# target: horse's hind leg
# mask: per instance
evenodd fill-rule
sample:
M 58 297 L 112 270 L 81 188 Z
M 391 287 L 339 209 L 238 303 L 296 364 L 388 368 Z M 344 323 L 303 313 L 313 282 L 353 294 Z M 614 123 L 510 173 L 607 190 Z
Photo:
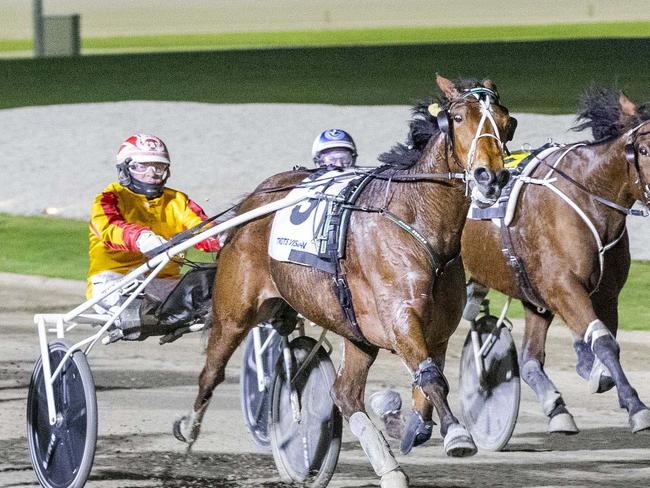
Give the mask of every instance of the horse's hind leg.
M 381 488 L 408 488 L 408 480 L 397 462 L 380 430 L 371 422 L 365 410 L 364 395 L 368 371 L 377 356 L 377 348 L 371 347 L 362 349 L 348 340 L 344 340 L 344 357 L 332 390 L 334 401 L 348 421 L 352 432 L 358 439 L 376 474 L 381 477 Z
M 199 377 L 199 392 L 195 401 L 193 411 L 175 421 L 173 429 L 174 436 L 179 440 L 188 443 L 188 451 L 198 437 L 202 420 L 214 390 L 225 378 L 225 369 L 228 361 L 245 336 L 249 329 L 245 324 L 250 323 L 243 316 L 242 321 L 234 322 L 228 322 L 216 320 L 209 337 L 206 355 L 206 361 L 203 369 Z
M 620 350 L 616 339 L 604 323 L 598 318 L 594 312 L 590 298 L 587 293 L 582 292 L 579 283 L 563 283 L 563 288 L 559 294 L 555 294 L 558 300 L 557 309 L 573 332 L 583 336 L 584 340 L 594 353 L 596 357 L 609 371 L 617 388 L 619 405 L 627 410 L 631 428 L 633 432 L 650 429 L 650 410 L 640 399 L 637 392 L 631 385 L 625 374 L 621 365 L 619 356 Z
M 532 304 L 524 303 L 526 314 L 525 327 L 520 360 L 522 377 L 535 393 L 544 413 L 549 419 L 549 432 L 556 433 L 575 434 L 579 432 L 572 416 L 566 408 L 565 403 L 560 393 L 544 371 L 545 355 L 545 347 L 547 332 L 553 318 L 551 312 L 539 313 Z

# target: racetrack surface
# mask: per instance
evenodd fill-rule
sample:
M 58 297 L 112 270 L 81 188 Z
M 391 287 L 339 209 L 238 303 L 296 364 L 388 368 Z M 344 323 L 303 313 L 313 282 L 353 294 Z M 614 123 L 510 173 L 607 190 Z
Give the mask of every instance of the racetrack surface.
M 204 361 L 200 336 L 194 335 L 161 347 L 154 338 L 141 342 L 97 346 L 88 357 L 98 390 L 99 422 L 98 450 L 88 486 L 94 488 L 157 487 L 284 487 L 276 473 L 271 455 L 256 452 L 247 434 L 239 407 L 239 368 L 242 350 L 237 350 L 228 367 L 225 382 L 217 390 L 205 418 L 203 432 L 190 456 L 185 455 L 184 446 L 171 436 L 171 421 L 189 409 L 197 392 L 196 379 Z M 638 488 L 650 486 L 650 434 L 630 434 L 625 413 L 618 408 L 615 394 L 589 395 L 586 383 L 575 374 L 570 335 L 564 326 L 555 324 L 550 331 L 546 367 L 582 431 L 573 437 L 546 435 L 546 421 L 531 391 L 523 384 L 520 414 L 515 434 L 504 453 L 481 452 L 469 459 L 446 458 L 435 428 L 433 440 L 406 456 L 397 455 L 413 487 L 561 487 L 565 486 Z M 20 488 L 38 485 L 29 462 L 25 434 L 26 396 L 31 370 L 38 353 L 38 340 L 32 321 L 33 313 L 67 311 L 83 301 L 84 282 L 0 274 L 0 326 L 3 332 L 0 359 L 0 488 Z M 380 485 L 358 443 L 345 424 L 341 459 L 330 486 L 334 488 L 376 486 Z M 647 352 L 650 346 L 650 332 L 620 332 L 622 362 L 631 381 L 646 402 L 650 397 L 650 384 L 647 380 Z M 388 386 L 401 392 L 407 406 L 410 381 L 398 358 L 382 351 L 370 374 L 366 395 Z M 464 322 L 450 343 L 446 372 L 452 388 L 451 406 L 458 415 L 457 392 L 459 354 L 468 326 Z M 340 341 L 331 335 L 335 367 L 339 365 Z M 515 323 L 514 333 L 517 343 L 521 340 L 522 323 Z M 398 452 L 397 442 L 390 441 L 394 452 Z M 86 336 L 77 332 L 70 339 Z

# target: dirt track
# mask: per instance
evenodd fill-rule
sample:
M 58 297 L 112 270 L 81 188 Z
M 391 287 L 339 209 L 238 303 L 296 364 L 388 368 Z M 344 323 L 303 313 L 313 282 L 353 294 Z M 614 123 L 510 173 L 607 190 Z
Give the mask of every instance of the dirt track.
M 256 452 L 247 435 L 239 408 L 238 377 L 241 351 L 237 351 L 228 368 L 226 382 L 218 388 L 205 420 L 203 433 L 190 457 L 184 457 L 183 446 L 171 436 L 171 424 L 176 415 L 190 408 L 196 392 L 196 378 L 203 361 L 199 336 L 189 337 L 161 347 L 154 338 L 142 343 L 120 343 L 96 348 L 89 358 L 98 389 L 99 419 L 98 449 L 88 487 L 281 487 L 271 455 Z M 624 412 L 618 409 L 614 393 L 588 395 L 587 386 L 573 371 L 574 358 L 567 330 L 558 324 L 551 330 L 547 367 L 582 431 L 574 437 L 548 436 L 545 419 L 529 389 L 524 386 L 519 421 L 506 453 L 482 452 L 470 459 L 453 459 L 445 457 L 437 436 L 425 446 L 399 458 L 414 487 L 527 486 L 571 486 L 646 487 L 650 485 L 650 435 L 629 433 Z M 83 283 L 0 274 L 0 324 L 3 334 L 0 359 L 0 488 L 37 486 L 29 461 L 25 435 L 26 392 L 32 366 L 38 353 L 37 336 L 31 322 L 33 312 L 66 310 L 82 302 Z M 357 442 L 345 425 L 343 449 L 331 488 L 379 485 Z M 620 335 L 624 366 L 643 399 L 650 399 L 650 385 L 647 381 L 647 352 L 650 348 L 650 333 L 624 333 Z M 385 386 L 396 386 L 405 397 L 408 390 L 408 378 L 398 358 L 382 353 L 371 371 L 368 394 Z M 459 351 L 467 329 L 464 323 L 451 344 L 446 372 L 452 387 L 452 405 L 458 413 L 455 397 Z M 332 337 L 336 366 L 340 349 L 337 338 Z M 522 324 L 515 324 L 515 338 L 520 341 Z M 395 453 L 399 446 L 391 441 Z

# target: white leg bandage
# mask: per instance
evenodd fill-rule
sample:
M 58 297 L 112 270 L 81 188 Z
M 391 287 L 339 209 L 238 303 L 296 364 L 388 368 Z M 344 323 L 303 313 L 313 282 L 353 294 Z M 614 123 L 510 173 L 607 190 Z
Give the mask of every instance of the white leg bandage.
M 615 340 L 616 340 L 604 323 L 600 320 L 596 319 L 589 324 L 586 332 L 584 338 L 584 342 L 590 346 L 593 350 L 593 343 L 599 338 L 604 336 L 609 335 Z
M 376 474 L 380 477 L 400 467 L 395 459 L 385 439 L 382 434 L 374 425 L 366 414 L 362 412 L 356 412 L 350 417 L 349 422 L 350 428 L 352 432 L 359 440 L 363 449 L 367 456 Z

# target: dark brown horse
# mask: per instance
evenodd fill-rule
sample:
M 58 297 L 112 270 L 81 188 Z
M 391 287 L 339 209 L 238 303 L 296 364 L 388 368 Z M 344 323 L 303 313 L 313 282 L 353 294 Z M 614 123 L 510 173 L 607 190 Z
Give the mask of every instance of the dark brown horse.
M 523 185 L 512 223 L 507 228 L 510 238 L 504 236 L 504 230 L 489 221 L 467 221 L 462 240 L 462 255 L 472 281 L 465 317 L 470 320 L 490 287 L 522 301 L 526 312 L 525 329 L 520 360 L 521 373 L 524 380 L 535 392 L 549 421 L 549 432 L 574 433 L 578 430 L 559 392 L 544 371 L 545 343 L 548 328 L 555 314 L 560 316 L 576 337 L 575 347 L 578 354 L 577 372 L 590 382 L 592 392 L 603 391 L 617 385 L 619 405 L 627 410 L 631 427 L 634 432 L 650 428 L 650 413 L 626 378 L 619 360 L 619 350 L 615 337 L 618 325 L 618 296 L 627 278 L 630 264 L 629 242 L 625 230 L 626 218 L 635 201 L 650 205 L 650 113 L 636 107 L 625 95 L 606 89 L 591 89 L 583 98 L 583 111 L 578 115 L 584 122 L 578 129 L 591 128 L 596 141 L 563 147 L 544 159 L 528 177 L 538 180 Z M 509 247 L 509 255 L 519 257 L 521 272 L 509 264 L 502 250 Z
M 344 338 L 344 358 L 331 394 L 382 480 L 382 486 L 407 487 L 406 479 L 383 437 L 365 413 L 364 390 L 368 371 L 381 347 L 399 355 L 414 377 L 414 402 L 422 413 L 430 403 L 438 410 L 446 450 L 449 455 L 470 455 L 477 451 L 469 434 L 452 413 L 447 402 L 448 385 L 442 373 L 448 338 L 458 326 L 465 300 L 464 274 L 460 257 L 460 238 L 469 204 L 465 181 L 447 178 L 450 173 L 471 174 L 472 194 L 485 203 L 494 202 L 508 177 L 503 169 L 503 145 L 513 124 L 506 108 L 500 105 L 492 82 L 455 84 L 439 75 L 436 81 L 443 94 L 438 104 L 423 105 L 414 112 L 408 145 L 399 145 L 385 157 L 391 163 L 366 186 L 351 217 L 343 269 L 347 278 L 358 325 L 357 331 L 346 317 L 334 291 L 332 276 L 316 269 L 270 259 L 267 250 L 273 214 L 242 225 L 233 232 L 220 255 L 214 295 L 214 325 L 210 334 L 205 365 L 199 379 L 199 392 L 192 412 L 176 423 L 176 433 L 191 445 L 198 435 L 200 423 L 214 389 L 223 380 L 227 361 L 251 328 L 279 313 L 288 318 L 293 310 Z M 286 192 L 263 192 L 268 188 L 295 186 L 311 173 L 304 171 L 293 171 L 270 177 L 242 202 L 237 212 L 244 212 L 284 197 Z M 443 133 L 437 125 L 449 125 Z

